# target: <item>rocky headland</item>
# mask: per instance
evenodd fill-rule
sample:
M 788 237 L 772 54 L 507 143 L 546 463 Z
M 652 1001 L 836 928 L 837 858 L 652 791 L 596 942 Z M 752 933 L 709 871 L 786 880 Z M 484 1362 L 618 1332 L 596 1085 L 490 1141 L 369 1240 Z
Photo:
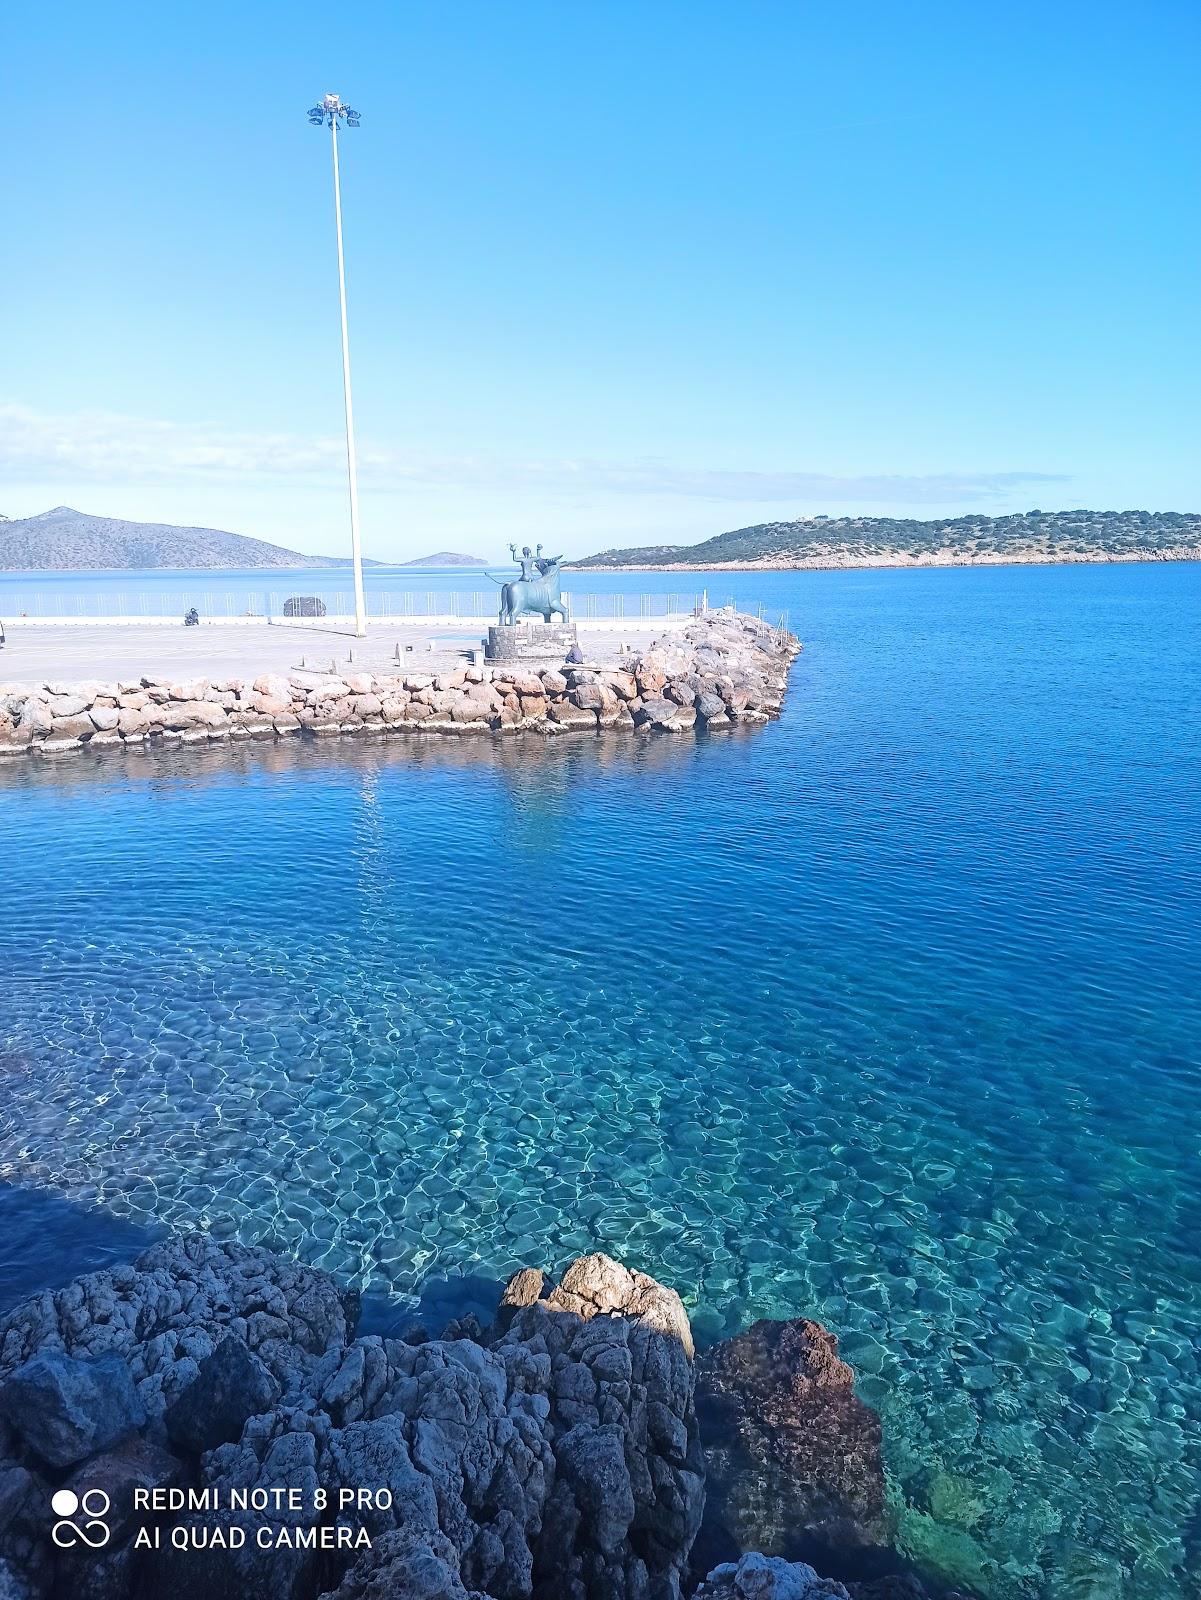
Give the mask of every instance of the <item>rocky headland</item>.
M 854 1396 L 833 1336 L 814 1322 L 763 1323 L 696 1360 L 686 1309 L 672 1290 L 599 1254 L 576 1259 L 555 1285 L 535 1268 L 511 1278 L 492 1326 L 456 1320 L 435 1337 L 416 1325 L 399 1338 L 356 1335 L 359 1300 L 323 1273 L 251 1248 L 194 1235 L 156 1244 L 132 1264 L 91 1274 L 25 1301 L 0 1322 L 0 1596 L 5 1600 L 206 1600 L 224 1594 L 275 1600 L 709 1600 L 923 1600 L 923 1582 L 888 1559 L 878 1418 Z M 862 1568 L 864 1548 L 876 1551 L 878 1576 L 856 1582 L 820 1577 L 803 1552 L 820 1547 L 828 1561 Z
M 612 670 L 569 666 L 541 672 L 517 666 L 468 666 L 428 675 L 398 665 L 394 673 L 300 671 L 221 679 L 49 682 L 34 686 L 0 685 L 0 753 L 56 755 L 72 751 L 305 737 L 537 733 L 546 736 L 607 730 L 674 734 L 700 728 L 711 731 L 765 722 L 780 713 L 790 665 L 801 646 L 791 634 L 728 608 L 707 613 L 680 630 L 665 635 Z
M 25 519 L 0 518 L 0 571 L 149 570 L 172 567 L 194 570 L 298 568 L 343 569 L 350 565 L 348 558 L 311 556 L 250 537 L 216 529 L 130 521 L 82 512 L 62 505 Z
M 979 514 L 928 520 L 859 516 L 818 516 L 761 524 L 722 533 L 697 544 L 605 550 L 566 565 L 577 570 L 800 570 L 1157 561 L 1201 560 L 1201 515 L 1194 513 L 1066 511 L 1033 511 L 996 517 Z

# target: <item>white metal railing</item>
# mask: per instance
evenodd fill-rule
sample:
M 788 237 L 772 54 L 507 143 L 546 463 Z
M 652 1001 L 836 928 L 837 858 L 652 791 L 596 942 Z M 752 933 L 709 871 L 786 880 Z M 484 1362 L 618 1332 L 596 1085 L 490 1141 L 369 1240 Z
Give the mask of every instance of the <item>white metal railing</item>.
M 296 621 L 354 616 L 353 590 L 316 588 L 303 584 L 267 589 L 225 589 L 199 583 L 192 587 L 142 590 L 98 588 L 74 591 L 0 584 L 0 620 L 79 621 L 116 619 L 132 622 L 183 616 L 194 607 L 201 620 L 233 622 L 239 619 L 284 622 L 290 609 Z M 394 620 L 450 617 L 482 621 L 496 618 L 500 591 L 494 587 L 487 590 L 437 591 L 368 588 L 366 597 L 369 618 Z M 564 593 L 563 598 L 572 616 L 581 620 L 631 620 L 696 614 L 705 604 L 701 594 Z M 311 608 L 302 602 L 318 602 Z

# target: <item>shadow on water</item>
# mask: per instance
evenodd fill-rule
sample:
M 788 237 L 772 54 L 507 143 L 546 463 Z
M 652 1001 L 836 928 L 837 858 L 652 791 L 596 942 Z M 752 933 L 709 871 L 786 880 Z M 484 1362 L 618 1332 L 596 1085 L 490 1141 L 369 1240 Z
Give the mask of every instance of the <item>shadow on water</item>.
M 83 1207 L 51 1191 L 0 1181 L 0 1316 L 31 1295 L 63 1287 L 75 1277 L 127 1263 L 164 1236 L 168 1230 L 142 1227 L 100 1209 Z M 364 1293 L 358 1333 L 395 1336 L 419 1323 L 435 1338 L 449 1322 L 473 1314 L 483 1326 L 494 1321 L 505 1283 L 483 1275 L 431 1278 L 422 1285 L 418 1304 L 401 1303 L 380 1292 Z
M 132 1224 L 103 1210 L 82 1207 L 53 1192 L 0 1182 L 0 1314 L 4 1314 L 28 1296 L 61 1287 L 78 1275 L 130 1262 L 165 1232 Z
M 402 1305 L 385 1294 L 370 1290 L 363 1294 L 357 1332 L 361 1335 L 399 1336 L 418 1324 L 434 1337 L 438 1337 L 449 1322 L 474 1315 L 482 1326 L 489 1326 L 495 1319 L 504 1285 L 501 1280 L 479 1275 L 466 1275 L 452 1278 L 431 1278 L 422 1283 L 418 1305 Z

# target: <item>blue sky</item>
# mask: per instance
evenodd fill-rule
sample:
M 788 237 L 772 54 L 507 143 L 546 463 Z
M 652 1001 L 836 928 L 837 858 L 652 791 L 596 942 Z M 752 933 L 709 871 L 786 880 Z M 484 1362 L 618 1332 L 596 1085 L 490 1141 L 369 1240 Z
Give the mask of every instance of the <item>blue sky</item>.
M 0 511 L 19 517 L 61 502 L 114 515 L 215 525 L 333 554 L 345 546 L 340 370 L 327 137 L 304 114 L 328 88 L 363 111 L 342 148 L 365 550 L 383 558 L 454 547 L 495 557 L 512 537 L 537 536 L 575 553 L 613 544 L 694 540 L 749 523 L 816 512 L 931 516 L 1043 506 L 1201 508 L 1198 383 L 1201 223 L 1196 80 L 1201 14 L 1193 0 L 1124 4 L 679 3 L 497 3 L 53 5 L 10 18 L 4 41 L 10 88 L 0 438 Z

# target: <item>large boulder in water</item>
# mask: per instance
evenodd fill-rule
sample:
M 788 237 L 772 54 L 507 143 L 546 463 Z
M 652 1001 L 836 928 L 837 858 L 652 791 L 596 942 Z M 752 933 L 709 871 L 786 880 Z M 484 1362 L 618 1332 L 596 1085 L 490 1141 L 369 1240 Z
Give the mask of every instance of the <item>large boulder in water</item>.
M 700 1553 L 705 1563 L 748 1549 L 791 1559 L 816 1559 L 821 1567 L 827 1554 L 882 1545 L 886 1539 L 885 1492 L 879 1416 L 853 1393 L 853 1370 L 839 1358 L 836 1337 L 817 1322 L 764 1320 L 701 1356 L 698 1363 L 697 1406 L 704 1443 L 708 1491 L 705 1530 Z

